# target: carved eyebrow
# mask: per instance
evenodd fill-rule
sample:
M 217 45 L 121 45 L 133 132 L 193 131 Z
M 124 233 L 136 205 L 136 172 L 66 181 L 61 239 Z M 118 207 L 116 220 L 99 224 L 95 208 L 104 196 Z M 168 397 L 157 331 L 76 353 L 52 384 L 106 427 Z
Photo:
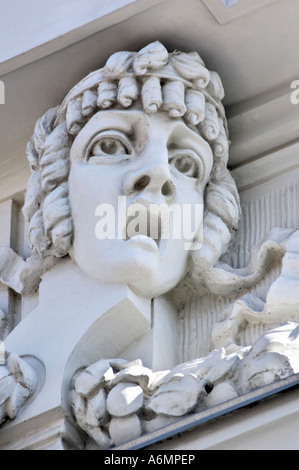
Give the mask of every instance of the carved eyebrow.
M 107 131 L 111 129 L 115 130 L 119 130 L 129 135 L 133 132 L 134 127 L 141 121 L 140 115 L 134 115 L 135 113 L 131 111 L 121 111 L 117 110 L 113 111 L 102 111 L 93 122 L 97 128 L 97 132 Z M 129 115 L 130 119 L 127 119 Z
M 106 131 L 113 130 L 119 131 L 124 133 L 128 135 L 132 134 L 134 125 L 128 123 L 125 119 L 119 120 L 115 119 L 113 123 L 112 122 L 110 123 L 105 119 L 102 124 L 97 126 L 97 130 L 93 133 L 93 137 L 97 136 L 96 135 Z
M 72 161 L 80 161 L 85 154 L 90 143 L 99 134 L 106 131 L 113 130 L 124 133 L 130 138 L 134 137 L 135 135 L 139 137 L 144 132 L 143 127 L 147 128 L 146 124 L 147 116 L 142 116 L 139 111 L 129 111 L 112 110 L 108 111 L 102 111 L 92 117 L 90 121 L 85 125 L 75 139 L 71 149 L 71 155 Z
M 131 139 L 134 145 L 143 141 L 147 137 L 148 133 L 147 126 L 148 116 L 143 113 L 140 113 L 140 111 L 131 111 L 121 111 L 123 112 L 115 111 L 107 111 L 105 114 L 105 119 L 102 114 L 103 121 L 99 120 L 98 123 L 96 132 L 89 138 L 89 142 L 93 139 L 99 134 L 103 132 L 113 130 L 124 133 L 127 137 Z
M 200 153 L 205 152 L 209 152 L 213 159 L 213 154 L 212 150 L 210 146 L 206 141 L 200 134 L 195 132 L 191 129 L 187 127 L 184 123 L 178 122 L 174 127 L 168 140 L 168 144 L 169 146 L 173 145 L 181 148 L 186 147 L 191 147 L 195 151 Z

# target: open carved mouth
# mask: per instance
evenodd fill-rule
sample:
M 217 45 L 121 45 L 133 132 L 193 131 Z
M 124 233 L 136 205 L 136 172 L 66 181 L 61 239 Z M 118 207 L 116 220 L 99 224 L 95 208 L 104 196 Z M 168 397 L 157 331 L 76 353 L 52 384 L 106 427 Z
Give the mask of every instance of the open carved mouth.
M 162 217 L 160 211 L 156 210 L 152 208 L 146 208 L 144 205 L 144 209 L 138 210 L 132 215 L 128 215 L 126 225 L 126 240 L 146 241 L 150 242 L 151 240 L 154 241 L 160 252 L 160 254 L 163 254 L 165 247 L 166 238 L 162 237 L 163 229 L 163 222 Z

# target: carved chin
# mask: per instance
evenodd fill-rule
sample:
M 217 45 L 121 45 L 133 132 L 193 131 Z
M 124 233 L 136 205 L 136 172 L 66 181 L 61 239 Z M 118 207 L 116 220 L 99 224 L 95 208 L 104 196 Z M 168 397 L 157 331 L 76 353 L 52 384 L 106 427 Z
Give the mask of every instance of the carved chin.
M 160 296 L 174 288 L 179 282 L 180 278 L 170 280 L 164 283 L 158 282 L 155 273 L 151 272 L 147 272 L 142 279 L 135 280 L 128 283 L 129 287 L 137 294 L 143 297 L 152 298 Z

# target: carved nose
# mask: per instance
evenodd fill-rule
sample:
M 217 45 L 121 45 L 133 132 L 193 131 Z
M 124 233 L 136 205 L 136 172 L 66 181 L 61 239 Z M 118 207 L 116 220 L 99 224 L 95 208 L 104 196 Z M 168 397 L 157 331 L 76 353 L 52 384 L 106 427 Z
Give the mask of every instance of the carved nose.
M 125 190 L 126 194 L 131 194 L 140 192 L 146 190 L 149 192 L 161 194 L 169 199 L 173 197 L 176 191 L 175 185 L 171 179 L 169 171 L 163 171 L 156 169 L 155 171 L 130 175 L 125 185 Z
M 148 186 L 150 182 L 150 176 L 146 175 L 142 175 L 134 184 L 133 190 L 138 191 L 142 190 Z

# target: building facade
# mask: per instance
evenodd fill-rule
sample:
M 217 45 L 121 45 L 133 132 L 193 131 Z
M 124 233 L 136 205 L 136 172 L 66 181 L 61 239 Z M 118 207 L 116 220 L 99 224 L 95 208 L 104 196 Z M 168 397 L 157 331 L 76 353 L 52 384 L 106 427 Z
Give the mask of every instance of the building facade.
M 0 89 L 1 140 L 0 163 L 0 361 L 0 449 L 172 449 L 297 449 L 298 303 L 298 156 L 299 68 L 296 57 L 298 7 L 291 0 L 235 1 L 207 0 L 138 0 L 105 2 L 100 0 L 43 2 L 43 11 L 34 0 L 12 1 L 1 14 Z M 139 235 L 127 233 L 133 214 L 126 215 L 126 232 L 119 245 L 104 241 L 110 222 L 97 206 L 109 203 L 117 214 L 120 195 L 131 203 L 145 204 L 146 212 L 138 221 L 141 234 L 158 246 L 162 262 L 156 265 L 148 253 L 149 247 L 123 254 L 117 247 Z M 185 205 L 199 203 L 202 216 L 188 241 L 199 243 L 184 251 L 177 236 L 174 244 L 164 242 L 160 225 L 163 215 L 149 215 L 149 203 Z M 157 235 L 149 237 L 148 223 L 158 222 Z M 167 166 L 163 166 L 163 147 L 167 148 Z M 187 228 L 182 212 L 179 226 Z M 120 165 L 110 163 L 114 155 Z

